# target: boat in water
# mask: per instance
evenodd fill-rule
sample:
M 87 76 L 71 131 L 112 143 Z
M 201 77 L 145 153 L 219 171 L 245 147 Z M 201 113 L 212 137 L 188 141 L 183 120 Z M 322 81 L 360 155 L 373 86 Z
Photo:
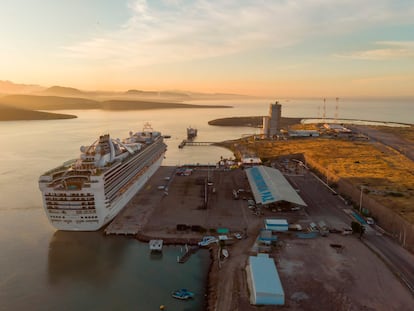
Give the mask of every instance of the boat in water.
M 190 299 L 194 297 L 194 293 L 189 291 L 186 289 L 180 289 L 178 290 L 174 290 L 176 291 L 172 292 L 172 297 L 178 299 L 182 300 L 186 300 Z
M 187 139 L 192 139 L 196 137 L 197 135 L 198 130 L 196 128 L 192 128 L 191 126 L 187 128 Z
M 65 162 L 60 166 L 42 174 L 39 179 L 39 187 L 42 193 L 44 208 L 50 223 L 59 230 L 76 231 L 94 231 L 98 230 L 110 222 L 142 187 L 161 165 L 167 147 L 160 132 L 153 131 L 150 125 L 146 123 L 143 130 L 135 133 L 130 132 L 128 137 L 122 140 L 111 138 L 109 134 L 101 135 L 92 145 L 80 147 L 81 153 L 79 158 Z

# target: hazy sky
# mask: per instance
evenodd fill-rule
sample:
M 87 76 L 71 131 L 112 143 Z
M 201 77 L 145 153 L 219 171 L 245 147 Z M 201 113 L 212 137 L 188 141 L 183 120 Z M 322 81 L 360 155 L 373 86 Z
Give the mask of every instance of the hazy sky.
M 39 84 L 45 86 L 60 85 L 92 90 L 126 90 L 132 88 L 150 90 L 171 90 L 176 89 L 206 92 L 226 92 L 257 95 L 286 96 L 401 96 L 414 95 L 414 0 L 292 0 L 254 1 L 240 0 L 229 1 L 147 0 L 0 0 L 0 80 L 10 80 L 14 82 Z

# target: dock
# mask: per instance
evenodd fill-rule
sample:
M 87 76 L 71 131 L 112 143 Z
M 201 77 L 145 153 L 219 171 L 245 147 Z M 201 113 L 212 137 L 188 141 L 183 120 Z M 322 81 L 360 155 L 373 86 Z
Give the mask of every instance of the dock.
M 177 262 L 180 263 L 185 263 L 191 256 L 191 255 L 195 253 L 199 248 L 198 246 L 192 246 L 188 247 L 187 243 L 185 246 L 185 251 L 182 255 L 177 257 Z
M 217 142 L 203 142 L 187 140 L 184 139 L 179 145 L 178 147 L 180 148 L 184 148 L 186 146 L 209 146 L 216 143 Z
M 141 227 L 139 224 L 131 223 L 126 221 L 124 222 L 113 222 L 109 225 L 105 229 L 104 231 L 106 235 L 136 235 L 141 231 Z
M 163 166 L 153 175 L 147 184 L 145 184 L 138 194 L 134 196 L 128 204 L 124 208 L 105 229 L 104 231 L 106 235 L 118 235 L 135 236 L 143 231 L 143 229 L 147 223 L 155 209 L 159 206 L 166 195 L 165 188 L 172 180 L 175 174 L 176 166 Z M 163 190 L 158 190 L 160 185 L 164 186 Z
M 149 247 L 152 253 L 153 252 L 161 252 L 163 247 L 163 240 L 150 240 L 149 243 Z

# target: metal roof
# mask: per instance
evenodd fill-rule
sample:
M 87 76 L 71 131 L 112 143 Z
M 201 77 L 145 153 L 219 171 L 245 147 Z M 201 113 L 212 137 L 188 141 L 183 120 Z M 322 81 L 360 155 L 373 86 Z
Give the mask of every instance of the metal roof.
M 267 204 L 280 201 L 286 201 L 303 206 L 307 206 L 306 204 L 291 185 L 289 183 L 279 170 L 264 166 L 255 166 L 245 170 L 255 199 L 256 203 Z
M 258 254 L 258 256 L 249 256 L 249 262 L 252 275 L 252 280 L 256 294 L 267 294 L 279 296 L 284 296 L 284 291 L 273 259 L 266 256 L 268 254 Z

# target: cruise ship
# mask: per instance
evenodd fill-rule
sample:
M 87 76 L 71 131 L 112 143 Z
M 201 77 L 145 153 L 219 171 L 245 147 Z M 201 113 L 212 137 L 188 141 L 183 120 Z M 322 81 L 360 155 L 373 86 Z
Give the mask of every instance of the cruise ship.
M 153 131 L 149 124 L 145 124 L 141 132 L 130 132 L 128 138 L 122 140 L 111 138 L 109 134 L 103 135 L 90 146 L 84 146 L 80 148 L 81 154 L 79 158 L 66 162 L 60 166 L 44 173 L 39 179 L 39 187 L 42 193 L 44 207 L 50 223 L 59 230 L 74 231 L 94 231 L 98 230 L 110 222 L 142 187 L 161 165 L 167 147 L 163 141 L 163 137 L 160 132 Z

